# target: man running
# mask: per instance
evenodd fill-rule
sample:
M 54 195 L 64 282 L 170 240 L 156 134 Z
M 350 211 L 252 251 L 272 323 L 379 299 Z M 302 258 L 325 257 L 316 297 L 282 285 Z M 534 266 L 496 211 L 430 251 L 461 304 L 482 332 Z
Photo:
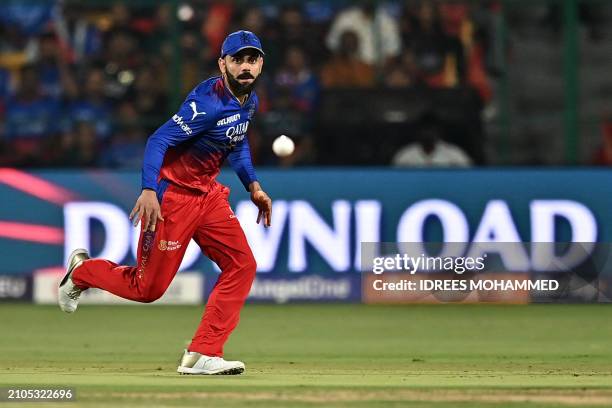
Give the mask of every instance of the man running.
M 67 272 L 60 284 L 58 300 L 61 310 L 71 313 L 76 310 L 80 293 L 89 288 L 101 288 L 123 298 L 148 303 L 161 297 L 175 276 L 189 242 L 193 238 L 204 254 L 217 264 L 222 271 L 210 295 L 200 324 L 178 368 L 178 372 L 184 374 L 241 374 L 245 368 L 244 362 L 223 360 L 223 346 L 238 322 L 240 312 L 255 276 L 256 264 L 243 231 L 228 202 L 229 189 L 215 180 L 226 157 L 259 210 L 257 224 L 262 220 L 266 228 L 271 224 L 272 201 L 259 185 L 253 166 L 246 132 L 258 106 L 258 100 L 253 87 L 262 70 L 264 53 L 259 39 L 249 30 L 231 33 L 224 41 L 218 63 L 222 76 L 209 78 L 198 85 L 187 97 L 176 114 L 158 129 L 147 141 L 142 172 L 142 192 L 129 216 L 136 224 L 141 220 L 141 231 L 137 256 L 137 266 L 123 266 L 104 259 L 91 259 L 85 249 L 75 249 L 68 259 Z

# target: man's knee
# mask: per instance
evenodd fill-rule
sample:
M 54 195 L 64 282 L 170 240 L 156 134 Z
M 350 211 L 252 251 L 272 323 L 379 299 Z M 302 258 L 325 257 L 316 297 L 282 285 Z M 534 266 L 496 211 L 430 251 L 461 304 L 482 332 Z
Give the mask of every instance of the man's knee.
M 251 253 L 250 252 L 248 259 L 248 267 L 254 271 L 257 269 L 257 265 L 256 260 L 253 254 Z
M 257 267 L 257 263 L 252 253 L 248 252 L 249 253 L 243 253 L 236 257 L 234 257 L 233 262 L 229 269 L 233 269 L 233 270 L 238 272 L 241 280 L 248 280 L 252 281 L 254 279 Z
M 240 260 L 239 260 L 241 268 L 242 268 L 250 274 L 255 275 L 256 270 L 257 268 L 257 264 L 255 259 L 252 253 L 250 251 L 249 253 L 242 256 Z
M 165 288 L 153 287 L 146 287 L 141 291 L 141 295 L 140 300 L 143 303 L 151 303 L 157 300 L 162 297 L 162 296 L 165 292 Z

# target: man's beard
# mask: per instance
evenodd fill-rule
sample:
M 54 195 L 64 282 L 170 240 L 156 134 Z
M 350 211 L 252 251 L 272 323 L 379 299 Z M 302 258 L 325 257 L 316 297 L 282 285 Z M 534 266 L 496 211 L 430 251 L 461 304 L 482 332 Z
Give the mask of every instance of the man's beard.
M 230 88 L 232 92 L 236 96 L 242 96 L 247 94 L 251 92 L 257 80 L 258 79 L 254 79 L 251 83 L 243 84 L 238 81 L 238 79 L 249 79 L 254 78 L 252 74 L 244 73 L 237 76 L 239 77 L 234 77 L 230 72 L 226 71 L 227 79 Z

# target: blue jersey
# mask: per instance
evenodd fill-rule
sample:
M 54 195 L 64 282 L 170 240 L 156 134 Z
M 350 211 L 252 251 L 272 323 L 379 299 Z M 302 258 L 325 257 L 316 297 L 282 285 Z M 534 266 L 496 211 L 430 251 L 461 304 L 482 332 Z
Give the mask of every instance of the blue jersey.
M 222 164 L 227 157 L 232 167 L 247 190 L 250 183 L 257 180 L 252 163 L 248 140 L 246 136 L 249 125 L 258 107 L 257 95 L 253 91 L 243 105 L 230 93 L 221 77 L 213 77 L 201 83 L 191 91 L 181 106 L 178 112 L 151 135 L 146 145 L 142 173 L 142 187 L 152 189 L 160 193 L 169 182 L 185 188 L 207 192 L 219 173 Z
M 38 97 L 30 101 L 24 101 L 15 97 L 9 99 L 6 106 L 5 119 L 5 138 L 8 140 L 29 139 L 34 140 L 42 140 L 60 132 L 60 128 L 58 119 L 61 111 L 59 102 L 53 99 L 44 97 Z

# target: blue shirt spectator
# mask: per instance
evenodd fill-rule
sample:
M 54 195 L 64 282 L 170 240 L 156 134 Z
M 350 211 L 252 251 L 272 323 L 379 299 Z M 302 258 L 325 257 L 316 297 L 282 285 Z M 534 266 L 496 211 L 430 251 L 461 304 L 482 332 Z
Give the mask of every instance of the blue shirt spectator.
M 6 106 L 4 135 L 2 142 L 7 148 L 8 156 L 5 160 L 7 164 L 38 164 L 52 157 L 52 152 L 49 148 L 53 139 L 60 131 L 60 106 L 58 102 L 41 94 L 37 67 L 29 65 L 21 69 L 19 87 L 14 97 L 9 98 Z
M 37 34 L 43 31 L 53 18 L 53 14 L 58 11 L 57 6 L 57 0 L 38 0 L 33 2 L 29 1 L 15 0 L 4 0 L 0 6 L 0 22 L 7 25 L 17 25 L 26 34 L 30 35 Z
M 99 140 L 106 140 L 111 136 L 113 128 L 112 125 L 112 108 L 110 104 L 106 102 L 97 102 L 84 99 L 75 102 L 70 105 L 68 122 L 71 124 L 78 122 L 88 122 L 93 124 L 95 129 L 96 137 Z
M 320 90 L 319 82 L 316 75 L 310 69 L 307 63 L 305 52 L 301 47 L 295 46 L 290 46 L 287 50 L 284 63 L 275 76 L 275 85 L 279 90 L 284 88 L 290 90 L 292 107 L 303 113 L 312 113 L 314 110 L 318 101 Z
M 72 124 L 76 122 L 88 122 L 94 124 L 97 141 L 106 141 L 111 135 L 113 130 L 112 121 L 112 105 L 105 95 L 104 89 L 105 83 L 105 76 L 103 71 L 99 69 L 93 69 L 87 75 L 84 93 L 82 97 L 71 104 L 69 110 L 69 116 L 68 120 Z
M 100 160 L 100 164 L 105 167 L 128 169 L 140 169 L 142 165 L 145 147 L 141 133 L 129 133 L 117 135 L 112 144 L 103 150 Z
M 5 138 L 9 141 L 21 139 L 42 139 L 59 132 L 60 128 L 59 123 L 57 119 L 60 112 L 60 106 L 58 102 L 52 99 L 41 96 L 37 96 L 32 99 L 22 99 L 18 97 L 10 99 L 6 106 L 5 124 L 6 128 L 5 133 Z

